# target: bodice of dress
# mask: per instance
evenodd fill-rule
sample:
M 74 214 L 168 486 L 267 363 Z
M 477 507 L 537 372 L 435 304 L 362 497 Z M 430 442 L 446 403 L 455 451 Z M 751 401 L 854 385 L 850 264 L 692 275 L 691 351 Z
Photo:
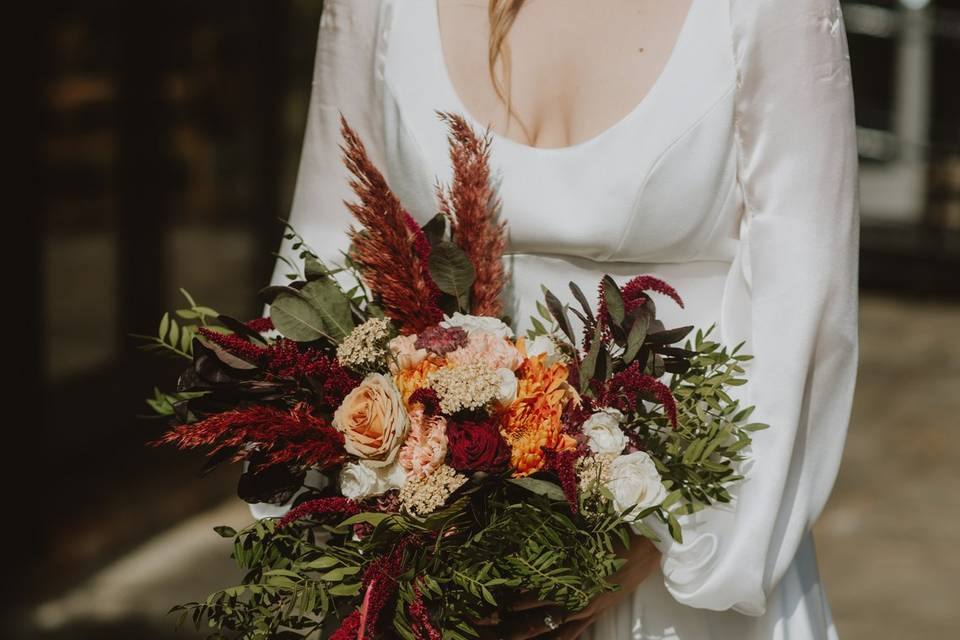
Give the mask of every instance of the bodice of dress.
M 575 145 L 548 149 L 534 148 L 493 133 L 492 167 L 499 175 L 503 218 L 508 221 L 510 253 L 570 256 L 598 262 L 677 262 L 733 259 L 739 211 L 736 196 L 736 158 L 733 140 L 733 89 L 736 82 L 725 2 L 696 0 L 692 4 L 670 56 L 648 94 L 626 116 L 596 136 Z M 436 206 L 431 187 L 436 178 L 450 179 L 446 130 L 434 115 L 434 109 L 449 110 L 471 117 L 456 93 L 444 63 L 435 0 L 413 0 L 391 15 L 385 67 L 385 108 L 395 121 L 387 130 L 387 176 L 405 204 L 422 220 L 434 214 Z

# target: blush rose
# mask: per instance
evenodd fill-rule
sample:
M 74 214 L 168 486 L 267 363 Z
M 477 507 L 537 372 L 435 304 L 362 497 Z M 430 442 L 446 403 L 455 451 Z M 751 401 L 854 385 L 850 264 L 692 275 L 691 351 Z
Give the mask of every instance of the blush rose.
M 370 467 L 387 466 L 393 462 L 408 430 L 408 416 L 400 393 L 390 377 L 382 374 L 375 373 L 369 375 L 352 391 L 345 398 L 334 414 L 333 426 L 344 435 L 344 446 L 347 452 L 365 461 Z

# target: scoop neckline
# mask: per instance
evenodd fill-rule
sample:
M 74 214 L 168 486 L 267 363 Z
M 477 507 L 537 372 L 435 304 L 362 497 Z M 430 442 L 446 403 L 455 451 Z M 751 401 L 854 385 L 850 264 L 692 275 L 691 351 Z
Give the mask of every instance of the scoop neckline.
M 555 147 L 537 147 L 507 137 L 482 124 L 474 117 L 461 98 L 451 77 L 445 59 L 439 13 L 439 0 L 427 0 L 432 10 L 432 31 L 434 57 L 439 71 L 438 75 L 452 97 L 456 110 L 474 127 L 488 132 L 491 139 L 507 146 L 521 150 L 544 154 L 559 154 L 572 152 L 595 145 L 627 124 L 652 103 L 652 98 L 662 90 L 671 69 L 677 63 L 678 53 L 681 49 L 688 34 L 698 0 L 692 0 L 666 60 L 662 66 L 656 78 L 642 98 L 623 116 L 597 133 L 577 143 Z

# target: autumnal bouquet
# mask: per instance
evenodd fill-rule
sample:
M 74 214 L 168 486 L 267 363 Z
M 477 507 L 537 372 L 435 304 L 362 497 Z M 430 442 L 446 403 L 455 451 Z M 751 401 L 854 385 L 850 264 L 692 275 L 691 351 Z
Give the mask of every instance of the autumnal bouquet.
M 740 479 L 735 468 L 757 425 L 724 389 L 744 383 L 742 362 L 750 358 L 708 339 L 711 330 L 667 329 L 657 320 L 652 292 L 683 304 L 676 290 L 656 278 L 641 275 L 621 286 L 604 276 L 595 307 L 574 282 L 569 285 L 577 305 L 565 305 L 547 289 L 527 335 L 518 338 L 502 317 L 504 229 L 489 178 L 489 135 L 479 137 L 456 114 L 439 114 L 448 126 L 454 177 L 450 186 L 436 188 L 441 212 L 422 228 L 414 222 L 369 160 L 359 136 L 342 120 L 343 152 L 357 200 L 347 205 L 359 223 L 340 267 L 323 263 L 292 229 L 286 234 L 301 259 L 287 285 L 265 289 L 270 317 L 243 323 L 194 304 L 163 319 L 150 347 L 190 358 L 175 393 L 156 392 L 150 405 L 174 423 L 159 442 L 207 450 L 210 468 L 224 461 L 245 462 L 238 493 L 249 502 L 293 503 L 282 518 L 259 520 L 239 533 L 223 526 L 217 532 L 234 540 L 234 558 L 246 572 L 241 584 L 176 609 L 221 637 L 230 632 L 244 638 L 313 637 L 346 638 L 465 639 L 478 636 L 472 621 L 493 614 L 509 595 L 527 591 L 576 612 L 601 592 L 617 588 L 608 578 L 623 564 L 616 545 L 629 545 L 629 530 L 656 540 L 655 522 L 680 541 L 679 516 L 730 499 L 727 486 Z

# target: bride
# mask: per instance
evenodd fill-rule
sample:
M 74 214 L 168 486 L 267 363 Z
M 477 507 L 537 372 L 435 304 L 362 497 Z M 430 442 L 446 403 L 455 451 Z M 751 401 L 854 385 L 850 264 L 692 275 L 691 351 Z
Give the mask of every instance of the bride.
M 605 272 L 622 282 L 637 274 L 652 273 L 677 287 L 689 305 L 683 310 L 660 306 L 665 325 L 714 324 L 728 346 L 746 339 L 750 383 L 741 388 L 745 404 L 757 404 L 756 419 L 772 427 L 755 435 L 753 460 L 730 505 L 705 510 L 685 521 L 683 545 L 664 535 L 656 547 L 637 537 L 618 579 L 623 588 L 598 598 L 584 612 L 566 619 L 548 603 L 518 601 L 508 616 L 487 627 L 491 638 L 692 639 L 743 640 L 836 638 L 836 633 L 819 577 L 810 530 L 835 482 L 850 411 L 857 357 L 857 162 L 847 46 L 838 0 L 326 0 L 321 23 L 309 117 L 290 222 L 323 258 L 337 260 L 350 217 L 341 201 L 352 199 L 340 158 L 339 112 L 343 113 L 410 212 L 423 224 L 436 213 L 433 185 L 450 179 L 445 127 L 434 110 L 460 112 L 479 130 L 491 126 L 492 162 L 509 231 L 508 266 L 512 273 L 511 316 L 522 332 L 544 285 L 563 291 L 570 280 L 591 289 Z

